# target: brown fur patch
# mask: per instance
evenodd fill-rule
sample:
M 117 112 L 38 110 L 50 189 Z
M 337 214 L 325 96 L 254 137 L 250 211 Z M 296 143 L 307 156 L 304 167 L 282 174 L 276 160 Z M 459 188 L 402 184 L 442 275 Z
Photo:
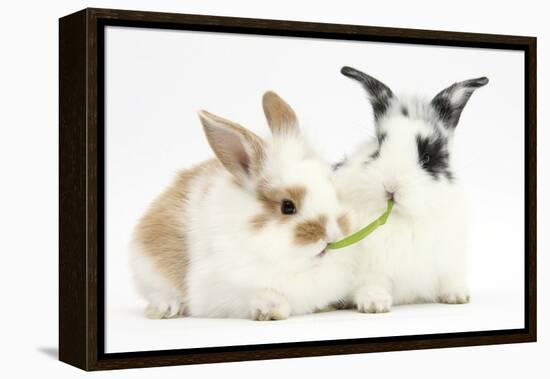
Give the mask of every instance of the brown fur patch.
M 352 304 L 348 303 L 345 299 L 340 299 L 322 308 L 318 309 L 315 310 L 315 313 L 326 312 L 339 310 L 346 309 L 352 309 Z
M 185 277 L 187 272 L 189 259 L 186 252 L 185 213 L 185 203 L 189 196 L 190 184 L 199 176 L 211 174 L 213 170 L 221 169 L 220 163 L 215 160 L 211 160 L 184 171 L 180 172 L 173 183 L 154 201 L 146 213 L 140 220 L 136 228 L 136 239 L 143 249 L 145 254 L 151 258 L 155 266 L 163 276 L 176 287 L 184 298 L 186 291 Z
M 345 236 L 349 235 L 351 232 L 350 222 L 348 216 L 345 214 L 344 214 L 339 217 L 338 216 L 337 222 L 341 230 Z
M 277 208 L 284 199 L 292 200 L 294 202 L 298 210 L 302 207 L 306 192 L 306 188 L 302 186 L 292 186 L 284 188 L 273 188 L 268 184 L 267 180 L 262 180 L 258 186 L 257 191 L 257 198 L 265 205 L 267 209 L 272 209 Z
M 295 113 L 293 110 L 283 99 L 273 92 L 269 91 L 264 94 L 262 101 L 264 112 L 270 128 L 274 135 L 297 133 L 299 132 L 297 118 Z
M 261 172 L 263 164 L 266 158 L 265 153 L 265 149 L 263 141 L 257 136 L 253 133 L 243 128 L 244 136 L 245 139 L 251 148 L 252 152 L 250 158 L 249 173 L 253 175 L 259 176 Z
M 305 187 L 299 186 L 292 186 L 294 187 L 289 187 L 282 191 L 288 194 L 288 199 L 293 201 L 295 204 L 298 210 L 302 208 L 304 198 L 305 198 L 306 191 Z
M 264 210 L 270 213 L 273 213 L 277 211 L 279 204 L 280 200 L 278 194 L 279 192 L 271 188 L 266 180 L 261 180 L 257 188 L 256 194 L 258 200 L 262 203 Z
M 257 215 L 252 218 L 250 222 L 253 229 L 256 230 L 262 229 L 269 221 L 271 217 L 267 214 L 262 213 Z
M 276 219 L 280 221 L 286 220 L 294 215 L 288 215 L 282 214 L 280 209 L 282 201 L 286 199 L 293 201 L 296 207 L 298 213 L 299 213 L 306 195 L 306 188 L 301 186 L 292 186 L 284 188 L 273 188 L 268 184 L 267 180 L 262 180 L 257 187 L 257 197 L 262 204 L 264 210 L 264 214 L 268 215 L 270 219 Z
M 297 244 L 301 245 L 305 245 L 316 242 L 325 237 L 326 233 L 326 226 L 327 218 L 324 216 L 319 216 L 317 219 L 309 220 L 300 223 L 295 226 L 294 233 L 294 239 Z

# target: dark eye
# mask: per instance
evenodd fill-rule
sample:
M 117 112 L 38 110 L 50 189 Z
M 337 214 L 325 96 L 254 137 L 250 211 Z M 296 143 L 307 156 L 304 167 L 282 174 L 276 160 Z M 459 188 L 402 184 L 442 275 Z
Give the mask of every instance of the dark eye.
M 428 154 L 423 154 L 422 159 L 421 157 L 420 163 L 423 167 L 424 166 L 428 164 L 430 160 L 430 155 Z
M 286 215 L 291 215 L 296 213 L 296 207 L 294 203 L 290 200 L 286 200 L 285 198 L 281 204 L 281 212 Z

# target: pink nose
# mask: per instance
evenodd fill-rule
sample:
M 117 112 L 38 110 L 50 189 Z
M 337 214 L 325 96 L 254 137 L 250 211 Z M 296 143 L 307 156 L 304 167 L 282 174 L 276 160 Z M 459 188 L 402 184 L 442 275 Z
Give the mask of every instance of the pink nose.
M 384 182 L 384 187 L 386 194 L 386 195 L 389 199 L 393 199 L 395 194 L 397 191 L 398 187 L 396 183 L 392 182 L 386 182 L 385 184 Z

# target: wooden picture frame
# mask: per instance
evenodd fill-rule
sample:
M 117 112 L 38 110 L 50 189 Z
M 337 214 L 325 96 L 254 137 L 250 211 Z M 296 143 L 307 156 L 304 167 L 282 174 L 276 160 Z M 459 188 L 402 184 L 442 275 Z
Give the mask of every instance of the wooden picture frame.
M 89 8 L 61 18 L 59 24 L 59 122 L 60 138 L 59 161 L 60 176 L 59 293 L 59 360 L 86 370 L 97 370 L 314 356 L 526 342 L 536 341 L 536 88 L 536 38 L 512 36 L 405 29 L 237 18 Z M 187 349 L 105 354 L 104 349 L 104 229 L 104 133 L 104 28 L 111 25 L 133 27 L 314 38 L 403 43 L 425 45 L 520 50 L 525 53 L 525 310 L 525 327 L 520 329 L 323 341 Z

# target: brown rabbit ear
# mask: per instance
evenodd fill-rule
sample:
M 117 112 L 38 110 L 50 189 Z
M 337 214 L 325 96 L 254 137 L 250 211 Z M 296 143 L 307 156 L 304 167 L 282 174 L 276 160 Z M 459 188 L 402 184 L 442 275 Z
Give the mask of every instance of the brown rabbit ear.
M 297 118 L 295 113 L 293 110 L 282 98 L 272 91 L 268 91 L 263 96 L 262 100 L 264 113 L 273 135 L 282 135 L 299 134 L 300 132 Z
M 199 117 L 203 125 L 204 131 L 211 147 L 220 161 L 229 172 L 234 175 L 239 182 L 243 180 L 248 180 L 255 175 L 259 174 L 265 154 L 263 141 L 257 135 L 237 124 L 203 110 L 199 112 Z

